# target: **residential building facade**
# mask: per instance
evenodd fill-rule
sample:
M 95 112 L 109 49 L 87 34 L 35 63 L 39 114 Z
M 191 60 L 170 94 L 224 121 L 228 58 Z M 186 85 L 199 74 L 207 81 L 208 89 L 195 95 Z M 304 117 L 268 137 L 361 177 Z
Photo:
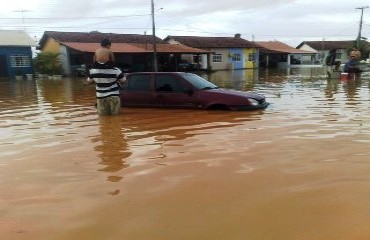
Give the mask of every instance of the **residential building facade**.
M 19 30 L 0 30 L 0 77 L 5 77 L 24 76 L 27 74 L 33 74 L 32 53 L 32 47 L 36 47 L 36 43 L 25 31 Z
M 73 75 L 78 67 L 82 65 L 93 65 L 93 57 L 96 49 L 100 47 L 101 40 L 105 38 L 110 39 L 112 43 L 111 49 L 114 53 L 117 66 L 123 68 L 129 67 L 131 71 L 153 71 L 153 63 L 154 53 L 156 53 L 156 61 L 158 65 L 158 70 L 161 71 L 171 70 L 176 71 L 177 62 L 182 54 L 207 54 L 207 51 L 190 47 L 183 45 L 172 45 L 164 42 L 159 38 L 156 37 L 154 42 L 152 35 L 128 34 L 119 34 L 95 32 L 59 32 L 50 31 L 45 32 L 39 43 L 39 49 L 44 52 L 49 52 L 60 53 L 60 58 L 65 75 Z M 167 69 L 168 62 L 174 62 L 173 69 Z
M 223 70 L 232 69 L 237 69 L 258 68 L 259 48 L 256 44 L 247 40 L 241 38 L 240 34 L 237 34 L 233 37 L 210 37 L 188 36 L 167 36 L 163 41 L 173 44 L 183 44 L 187 46 L 201 49 L 209 51 L 211 54 L 202 54 L 201 56 L 187 55 L 181 56 L 185 59 L 201 66 L 201 69 Z
M 356 47 L 356 41 L 352 40 L 342 41 L 326 41 L 322 40 L 324 41 L 304 41 L 297 46 L 296 48 L 298 49 L 310 51 L 316 51 L 317 53 L 317 59 L 319 60 L 321 64 L 325 64 L 325 59 L 331 49 L 336 49 L 336 61 L 340 61 L 344 63 L 348 61 L 348 55 L 351 50 L 355 45 Z M 365 41 L 363 43 L 363 49 L 367 49 L 370 50 L 370 43 L 369 43 Z M 364 58 L 368 58 L 370 56 L 363 56 Z
M 315 65 L 318 63 L 316 57 L 318 52 L 314 51 L 297 49 L 290 46 L 282 42 L 276 41 L 259 41 L 255 43 L 261 47 L 260 52 L 260 66 L 268 68 L 269 67 L 296 67 L 304 65 Z

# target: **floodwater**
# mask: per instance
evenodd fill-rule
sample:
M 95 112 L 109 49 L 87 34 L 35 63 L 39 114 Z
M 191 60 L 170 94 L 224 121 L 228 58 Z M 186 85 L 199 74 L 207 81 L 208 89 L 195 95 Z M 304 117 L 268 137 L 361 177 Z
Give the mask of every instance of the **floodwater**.
M 204 77 L 223 87 L 260 92 L 266 96 L 271 105 L 265 110 L 249 112 L 208 111 L 196 110 L 123 109 L 121 116 L 98 117 L 94 105 L 94 86 L 84 86 L 81 79 L 43 80 L 0 80 L 0 238 L 6 240 L 241 240 L 370 240 L 370 78 L 365 76 L 361 79 L 347 81 L 327 80 L 322 69 L 273 70 L 218 72 Z

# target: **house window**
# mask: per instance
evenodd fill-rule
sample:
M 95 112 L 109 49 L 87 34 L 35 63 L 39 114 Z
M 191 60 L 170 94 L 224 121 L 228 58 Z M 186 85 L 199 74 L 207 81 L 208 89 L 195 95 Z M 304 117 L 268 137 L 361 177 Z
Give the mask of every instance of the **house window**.
M 253 53 L 249 53 L 248 56 L 248 61 L 254 61 L 255 59 L 255 54 Z
M 232 61 L 236 62 L 240 62 L 241 60 L 241 55 L 237 53 L 234 53 L 232 56 Z
M 193 62 L 196 63 L 201 63 L 201 57 L 198 55 L 193 55 Z
M 15 56 L 10 56 L 10 61 L 11 67 L 30 67 L 30 59 L 28 55 L 13 55 Z
M 337 49 L 336 55 L 336 59 L 341 59 L 342 58 L 342 54 L 343 50 L 339 49 L 338 51 Z
M 220 54 L 213 54 L 212 59 L 213 62 L 217 63 L 218 62 L 222 62 L 222 55 Z

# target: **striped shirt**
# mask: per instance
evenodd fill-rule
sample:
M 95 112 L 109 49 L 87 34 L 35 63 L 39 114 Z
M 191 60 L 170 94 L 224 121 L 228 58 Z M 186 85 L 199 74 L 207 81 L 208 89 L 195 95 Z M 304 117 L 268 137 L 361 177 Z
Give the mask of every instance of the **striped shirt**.
M 92 69 L 89 70 L 88 80 L 89 82 L 94 81 L 96 84 L 96 94 L 97 98 L 104 98 L 112 96 L 119 96 L 119 88 L 118 81 L 120 81 L 124 79 L 124 77 L 120 69 L 112 66 L 111 64 L 107 64 L 95 63 Z

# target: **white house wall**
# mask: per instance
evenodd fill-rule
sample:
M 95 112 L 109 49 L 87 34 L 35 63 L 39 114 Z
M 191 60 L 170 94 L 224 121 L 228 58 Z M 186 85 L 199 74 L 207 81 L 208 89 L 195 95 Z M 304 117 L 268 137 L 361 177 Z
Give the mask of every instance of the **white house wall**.
M 63 69 L 63 73 L 67 75 L 71 75 L 72 72 L 71 67 L 69 61 L 69 53 L 67 47 L 63 45 L 61 45 L 60 48 L 60 56 L 59 56 Z
M 317 50 L 313 48 L 306 44 L 304 44 L 298 49 L 302 50 L 311 51 L 317 52 Z
M 229 59 L 229 49 L 211 49 L 210 51 L 213 53 L 217 54 L 221 54 L 222 56 L 222 61 L 220 62 L 213 62 L 213 54 L 210 55 L 210 59 L 212 70 L 224 70 L 232 68 L 232 66 L 230 66 Z

